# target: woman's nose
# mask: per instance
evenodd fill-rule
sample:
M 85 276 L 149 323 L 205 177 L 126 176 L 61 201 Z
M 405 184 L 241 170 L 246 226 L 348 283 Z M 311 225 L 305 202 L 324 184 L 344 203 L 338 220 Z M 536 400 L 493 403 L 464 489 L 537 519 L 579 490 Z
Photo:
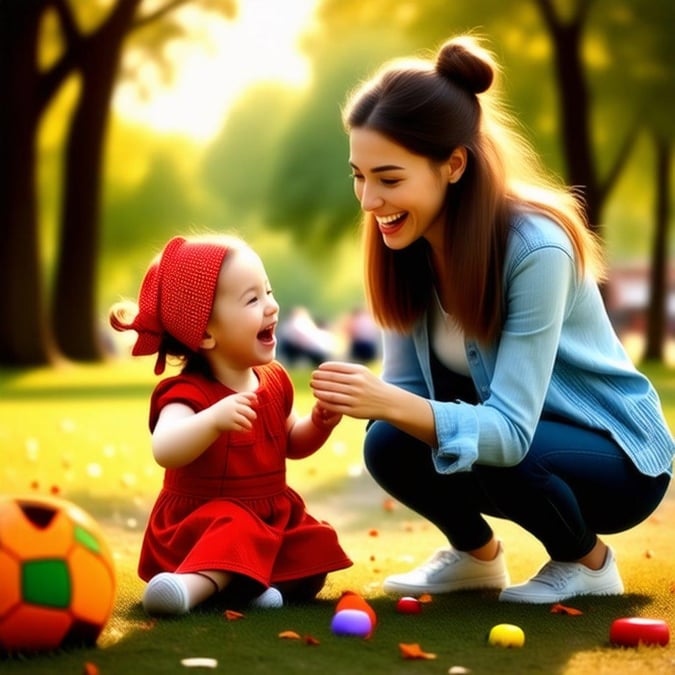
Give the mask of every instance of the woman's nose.
M 379 208 L 384 204 L 384 200 L 379 191 L 375 185 L 364 185 L 360 197 L 360 202 L 362 210 L 367 211 L 372 211 Z

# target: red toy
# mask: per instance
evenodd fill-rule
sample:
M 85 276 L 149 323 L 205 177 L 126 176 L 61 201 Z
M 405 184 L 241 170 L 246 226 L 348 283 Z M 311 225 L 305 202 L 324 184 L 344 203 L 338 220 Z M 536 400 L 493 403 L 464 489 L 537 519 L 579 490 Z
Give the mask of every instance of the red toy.
M 52 650 L 61 647 L 94 644 L 112 614 L 115 592 L 115 579 L 112 555 L 96 522 L 80 508 L 63 499 L 33 495 L 25 497 L 0 497 L 0 623 L 0 651 L 11 652 Z
M 401 598 L 397 601 L 396 608 L 397 612 L 405 614 L 419 614 L 422 610 L 422 603 L 418 599 L 413 597 L 406 596 Z
M 668 624 L 664 620 L 636 617 L 630 617 L 617 619 L 612 623 L 610 630 L 610 642 L 617 645 L 624 646 L 636 646 L 641 643 L 647 645 L 667 645 L 670 637 Z

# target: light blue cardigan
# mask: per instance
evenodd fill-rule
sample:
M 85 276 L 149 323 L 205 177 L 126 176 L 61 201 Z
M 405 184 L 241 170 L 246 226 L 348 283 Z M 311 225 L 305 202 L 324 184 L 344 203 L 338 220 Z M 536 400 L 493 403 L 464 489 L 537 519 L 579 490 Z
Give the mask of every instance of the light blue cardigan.
M 418 322 L 409 336 L 385 331 L 383 349 L 383 380 L 430 399 L 439 447 L 431 449 L 435 466 L 440 474 L 470 470 L 473 463 L 497 466 L 515 465 L 525 456 L 542 413 L 559 415 L 581 426 L 607 431 L 643 473 L 652 476 L 671 471 L 675 444 L 666 423 L 657 393 L 649 381 L 635 368 L 612 328 L 596 283 L 589 277 L 581 280 L 575 268 L 573 247 L 566 234 L 557 224 L 543 216 L 528 214 L 515 218 L 505 257 L 504 284 L 506 317 L 498 343 L 483 345 L 471 340 L 465 340 L 467 360 L 481 404 L 434 401 L 429 352 L 428 323 L 426 317 Z

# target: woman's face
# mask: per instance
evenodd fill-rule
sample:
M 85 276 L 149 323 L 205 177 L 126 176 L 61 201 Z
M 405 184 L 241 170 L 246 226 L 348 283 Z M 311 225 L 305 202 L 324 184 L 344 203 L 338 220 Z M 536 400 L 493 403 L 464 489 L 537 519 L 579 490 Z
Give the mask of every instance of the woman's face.
M 454 182 L 450 161 L 439 164 L 434 163 L 426 157 L 413 153 L 374 130 L 362 127 L 352 129 L 350 133 L 350 164 L 352 168 L 355 193 L 363 211 L 373 215 L 386 247 L 398 250 L 405 248 L 421 237 L 426 238 L 434 247 L 442 245 L 445 199 L 449 182 Z

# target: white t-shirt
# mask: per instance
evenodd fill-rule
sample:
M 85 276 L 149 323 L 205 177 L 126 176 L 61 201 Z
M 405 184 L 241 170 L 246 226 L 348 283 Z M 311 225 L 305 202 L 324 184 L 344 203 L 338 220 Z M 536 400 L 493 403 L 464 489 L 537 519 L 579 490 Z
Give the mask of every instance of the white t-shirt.
M 435 291 L 434 292 L 436 302 L 432 304 L 431 347 L 438 360 L 446 367 L 456 373 L 466 376 L 470 375 L 464 344 L 464 333 L 452 316 L 445 312 Z

